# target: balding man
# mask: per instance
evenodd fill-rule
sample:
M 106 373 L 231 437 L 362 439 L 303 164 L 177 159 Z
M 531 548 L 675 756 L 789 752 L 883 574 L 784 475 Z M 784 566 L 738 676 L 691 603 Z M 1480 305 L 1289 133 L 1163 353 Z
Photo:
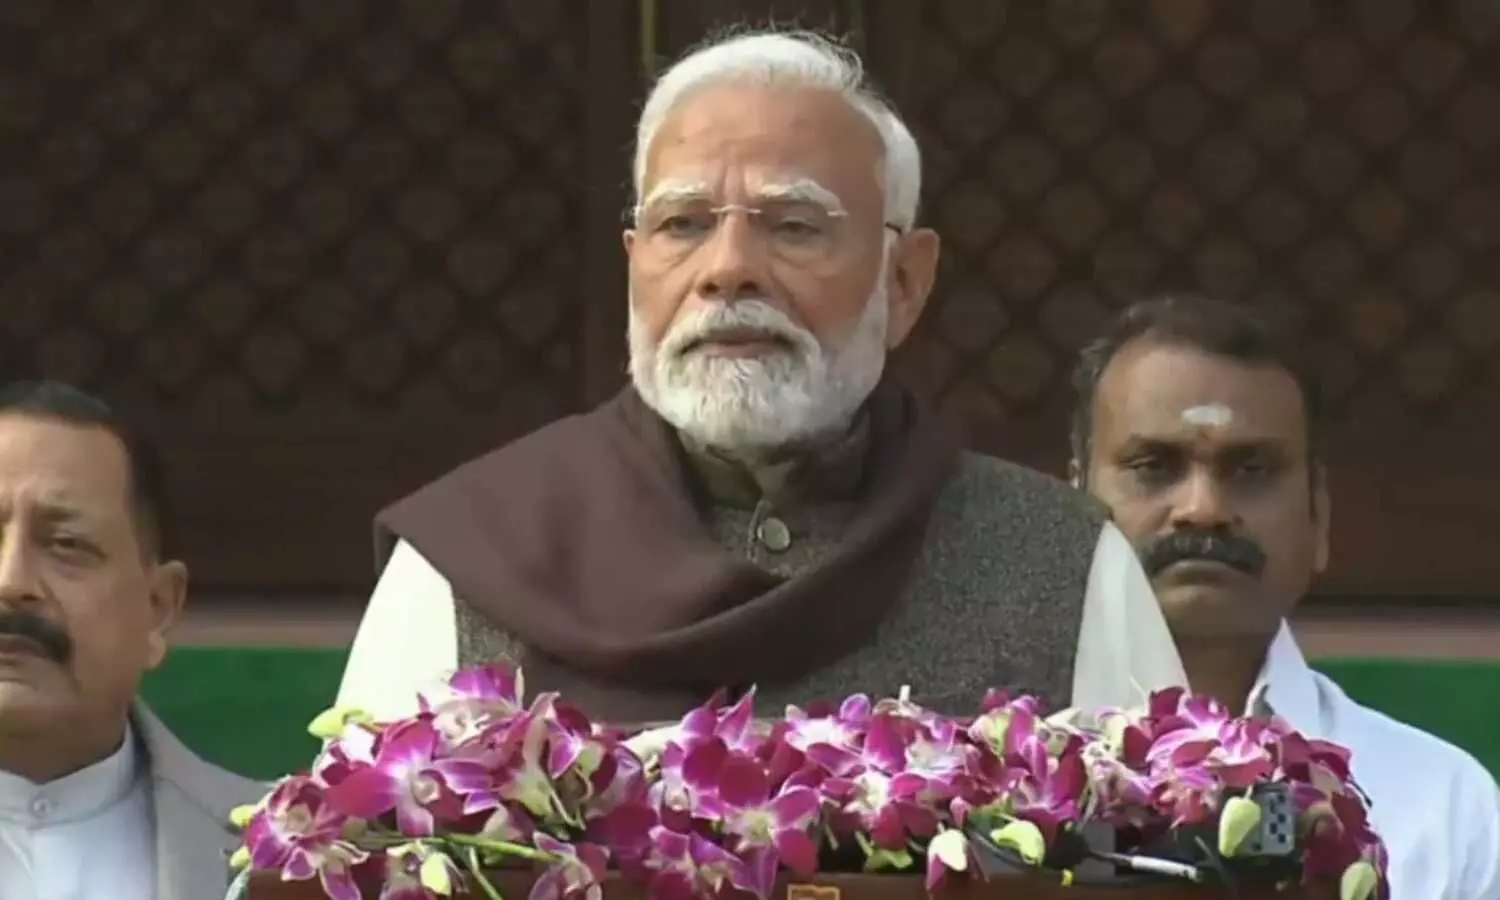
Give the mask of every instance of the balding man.
M 150 452 L 103 402 L 63 383 L 41 382 L 0 387 L 0 898 L 7 900 L 194 900 L 221 895 L 228 880 L 226 854 L 238 843 L 227 822 L 232 807 L 257 801 L 264 788 L 194 757 L 136 697 L 140 678 L 166 656 L 168 633 L 184 608 L 188 570 L 165 553 L 162 535 L 162 473 Z

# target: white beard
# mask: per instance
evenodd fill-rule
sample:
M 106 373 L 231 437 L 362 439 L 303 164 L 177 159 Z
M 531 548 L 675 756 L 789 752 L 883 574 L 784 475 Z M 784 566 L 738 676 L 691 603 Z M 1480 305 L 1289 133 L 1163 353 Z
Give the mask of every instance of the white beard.
M 847 336 L 826 350 L 814 336 L 768 302 L 755 299 L 705 305 L 673 326 L 657 345 L 652 345 L 631 305 L 629 330 L 630 374 L 638 394 L 660 416 L 684 434 L 709 447 L 748 454 L 775 450 L 815 441 L 845 431 L 880 379 L 885 365 L 889 307 L 883 278 Z M 784 340 L 791 346 L 759 357 L 720 357 L 682 349 L 710 334 L 731 328 L 760 330 Z

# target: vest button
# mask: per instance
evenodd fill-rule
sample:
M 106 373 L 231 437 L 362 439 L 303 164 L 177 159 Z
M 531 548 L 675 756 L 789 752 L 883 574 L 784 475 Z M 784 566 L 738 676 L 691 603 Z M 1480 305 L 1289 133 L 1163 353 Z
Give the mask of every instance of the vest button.
M 791 534 L 786 524 L 780 519 L 773 517 L 768 517 L 757 526 L 756 535 L 760 542 L 769 550 L 776 553 L 783 552 L 791 546 Z

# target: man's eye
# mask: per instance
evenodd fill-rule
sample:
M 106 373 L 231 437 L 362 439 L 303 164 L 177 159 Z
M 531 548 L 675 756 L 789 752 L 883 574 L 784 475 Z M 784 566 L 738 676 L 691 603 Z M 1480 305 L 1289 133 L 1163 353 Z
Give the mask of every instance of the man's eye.
M 655 230 L 660 233 L 671 235 L 687 235 L 699 233 L 704 227 L 700 221 L 687 215 L 676 215 L 666 217 L 659 222 Z
M 822 231 L 816 223 L 802 219 L 789 218 L 780 220 L 775 227 L 778 232 L 786 235 L 800 237 L 809 237 L 819 235 Z

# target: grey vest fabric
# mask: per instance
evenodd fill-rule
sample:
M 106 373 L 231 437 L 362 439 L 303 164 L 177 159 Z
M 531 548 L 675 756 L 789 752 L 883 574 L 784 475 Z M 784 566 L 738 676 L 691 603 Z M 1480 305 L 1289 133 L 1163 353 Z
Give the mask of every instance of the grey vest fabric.
M 1046 696 L 1056 707 L 1069 702 L 1077 641 L 1089 571 L 1107 511 L 1088 496 L 1047 475 L 991 457 L 965 453 L 961 466 L 938 502 L 905 599 L 874 642 L 793 684 L 758 686 L 756 707 L 766 714 L 779 714 L 787 704 L 839 699 L 856 692 L 889 697 L 909 685 L 913 699 L 937 711 L 953 714 L 972 713 L 988 687 Z M 723 547 L 789 578 L 815 567 L 839 538 L 855 508 L 851 503 L 825 502 L 782 511 L 763 500 L 752 508 L 718 504 L 710 510 L 708 526 Z M 467 666 L 500 659 L 525 666 L 525 650 L 460 599 L 456 601 L 459 665 Z

